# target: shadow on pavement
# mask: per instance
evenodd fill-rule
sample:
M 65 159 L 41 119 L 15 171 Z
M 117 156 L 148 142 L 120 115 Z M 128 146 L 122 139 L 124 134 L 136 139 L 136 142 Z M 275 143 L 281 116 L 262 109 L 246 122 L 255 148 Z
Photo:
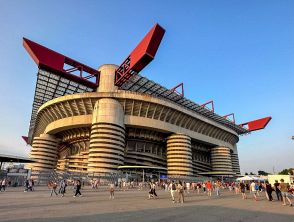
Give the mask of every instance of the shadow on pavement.
M 174 208 L 151 209 L 138 211 L 115 213 L 98 214 L 94 215 L 84 216 L 67 217 L 63 218 L 59 217 L 27 219 L 17 220 L 8 220 L 11 221 L 34 222 L 49 222 L 53 221 L 58 222 L 74 222 L 78 221 L 87 222 L 122 222 L 126 221 L 147 222 L 147 221 L 174 222 L 236 222 L 294 222 L 294 215 L 287 215 L 261 212 L 257 211 L 253 211 L 213 206 L 182 206 Z

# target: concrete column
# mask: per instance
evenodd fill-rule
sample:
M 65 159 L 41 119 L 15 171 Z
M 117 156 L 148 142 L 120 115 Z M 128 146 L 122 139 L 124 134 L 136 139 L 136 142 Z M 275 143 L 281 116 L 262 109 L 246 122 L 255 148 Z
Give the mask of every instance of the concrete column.
M 93 172 L 102 173 L 110 173 L 117 172 L 119 166 L 123 165 L 124 161 L 125 141 L 124 111 L 121 105 L 117 100 L 109 98 L 102 98 L 96 102 L 93 113 L 92 126 L 91 131 L 89 151 L 88 160 L 88 172 L 93 176 Z
M 99 86 L 97 89 L 97 92 L 113 92 L 117 90 L 118 88 L 118 87 L 114 85 L 115 77 L 115 71 L 118 67 L 118 66 L 111 64 L 105 64 L 98 68 L 98 71 L 100 71 L 100 75 Z
M 241 174 L 240 172 L 240 168 L 238 156 L 237 146 L 235 145 L 232 154 L 231 152 L 232 167 L 233 171 L 236 175 L 240 175 Z
M 226 147 L 219 147 L 219 146 L 211 149 L 211 157 L 212 171 L 217 172 L 223 172 L 227 173 L 232 174 L 233 170 L 232 169 L 232 162 L 231 157 L 230 148 Z
M 32 169 L 33 172 L 44 171 L 49 171 L 55 169 L 56 167 L 58 156 L 58 140 L 52 135 L 45 134 L 41 134 L 39 137 L 35 137 L 33 141 L 32 148 L 30 155 L 30 156 L 35 162 L 28 165 L 28 169 Z
M 168 176 L 193 176 L 192 161 L 191 139 L 190 137 L 183 134 L 173 134 L 167 138 L 167 166 Z

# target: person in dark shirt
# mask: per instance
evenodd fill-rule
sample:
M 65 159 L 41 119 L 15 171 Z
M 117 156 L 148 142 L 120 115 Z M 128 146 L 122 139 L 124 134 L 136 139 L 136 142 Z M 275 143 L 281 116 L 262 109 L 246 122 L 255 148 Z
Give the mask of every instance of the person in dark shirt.
M 246 190 L 246 186 L 242 181 L 240 184 L 240 188 L 242 196 L 242 199 L 247 199 L 246 192 L 245 194 Z
M 72 197 L 77 197 L 78 193 L 81 198 L 82 196 L 82 195 L 80 191 L 81 187 L 81 182 L 82 181 L 78 180 L 76 182 L 76 191 L 74 196 Z
M 278 180 L 275 180 L 274 187 L 275 193 L 276 191 L 277 200 L 280 201 L 278 200 L 283 201 L 282 198 L 281 192 L 279 188 L 280 183 L 278 183 Z
M 268 197 L 268 200 L 271 201 L 273 200 L 272 193 L 272 188 L 271 184 L 268 183 L 270 182 L 266 182 L 265 187 Z

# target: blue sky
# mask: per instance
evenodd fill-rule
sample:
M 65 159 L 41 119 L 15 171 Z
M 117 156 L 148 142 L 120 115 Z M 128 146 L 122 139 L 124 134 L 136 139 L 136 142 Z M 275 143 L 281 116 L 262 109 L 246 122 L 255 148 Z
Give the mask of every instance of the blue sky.
M 16 1 L 0 0 L 0 67 L 1 73 L 0 102 L 0 153 L 27 155 L 30 149 L 21 139 L 21 135 L 27 135 L 35 86 L 37 67 L 22 46 L 22 37 L 26 37 L 61 53 L 95 68 L 105 63 L 120 64 L 152 26 L 157 22 L 167 30 L 154 61 L 140 73 L 170 88 L 183 81 L 185 86 L 185 96 L 200 104 L 213 99 L 215 104 L 215 110 L 218 114 L 223 115 L 234 112 L 237 123 L 241 123 L 271 115 L 273 119 L 265 130 L 259 131 L 246 136 L 241 136 L 238 144 L 241 172 L 263 170 L 272 172 L 274 166 L 276 171 L 294 166 L 294 141 L 290 139 L 294 132 L 294 23 L 294 1 L 271 1 L 267 0 L 229 1 L 158 1 L 154 0 L 142 1 L 45 1 L 20 0 Z

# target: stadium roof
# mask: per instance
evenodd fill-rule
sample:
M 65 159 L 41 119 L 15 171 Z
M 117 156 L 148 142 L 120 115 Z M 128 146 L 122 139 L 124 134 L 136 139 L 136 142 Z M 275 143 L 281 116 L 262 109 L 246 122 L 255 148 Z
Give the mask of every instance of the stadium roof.
M 16 156 L 10 155 L 0 154 L 0 160 L 1 164 L 3 162 L 9 162 L 24 163 L 35 162 L 29 158 Z
M 76 82 L 70 78 L 65 78 L 61 76 L 57 73 L 50 72 L 45 70 L 39 69 L 37 76 L 37 80 L 36 84 L 32 110 L 30 124 L 28 138 L 29 136 L 29 143 L 32 136 L 35 125 L 36 118 L 38 109 L 46 102 L 58 97 L 71 94 L 88 92 L 92 92 L 93 88 L 88 87 L 80 83 Z
M 121 88 L 125 90 L 128 90 L 141 93 L 145 93 L 154 96 L 166 99 L 179 105 L 195 112 L 199 114 L 215 121 L 232 129 L 239 134 L 249 133 L 250 132 L 246 129 L 221 116 L 206 108 L 186 98 L 171 90 L 164 87 L 159 84 L 144 77 L 140 75 L 135 75 L 127 82 L 123 84 Z

